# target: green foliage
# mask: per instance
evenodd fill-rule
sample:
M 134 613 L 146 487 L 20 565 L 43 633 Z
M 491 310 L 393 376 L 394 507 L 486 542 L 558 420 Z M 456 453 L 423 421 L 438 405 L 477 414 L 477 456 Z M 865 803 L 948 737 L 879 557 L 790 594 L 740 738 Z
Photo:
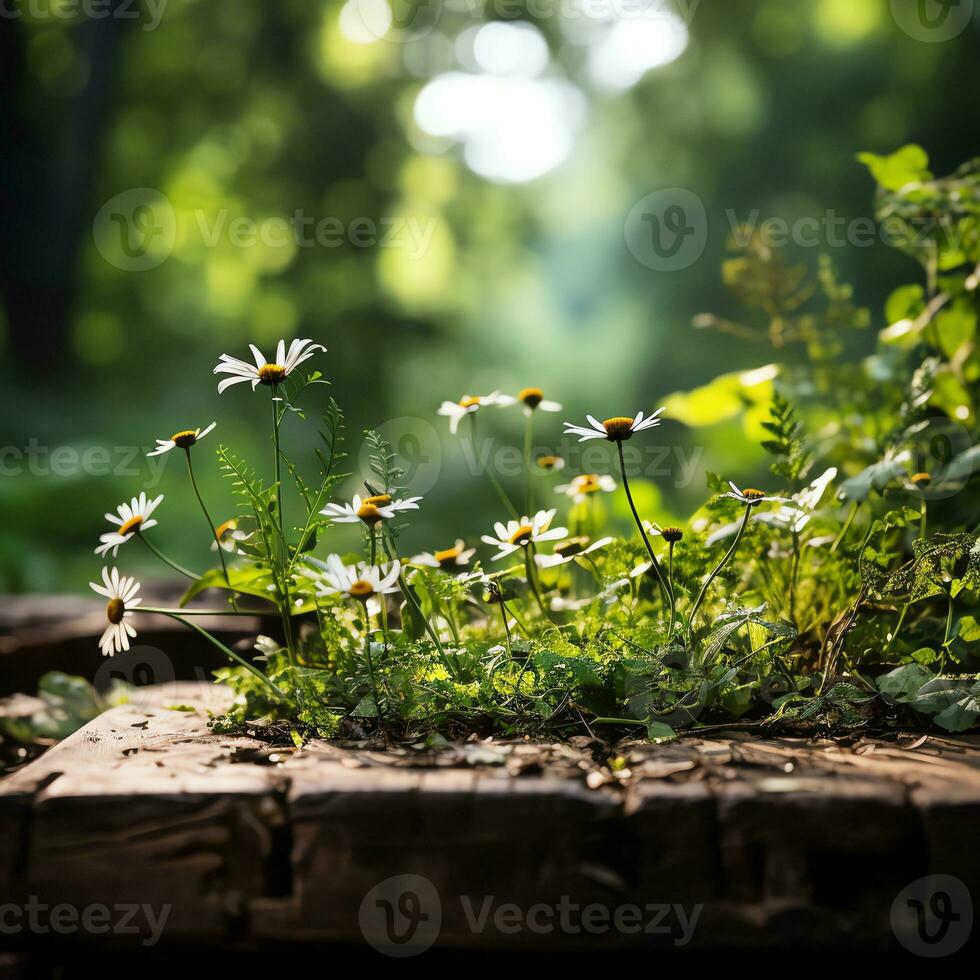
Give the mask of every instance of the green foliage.
M 977 721 L 980 684 L 974 676 L 979 654 L 980 541 L 975 406 L 980 367 L 975 348 L 977 272 L 967 263 L 956 264 L 949 236 L 927 241 L 926 280 L 892 292 L 875 354 L 851 346 L 871 320 L 826 259 L 811 273 L 755 234 L 735 235 L 722 275 L 735 299 L 748 308 L 746 321 L 703 316 L 698 323 L 771 345 L 781 362 L 760 372 L 730 373 L 671 399 L 669 414 L 706 430 L 749 414 L 771 459 L 772 487 L 731 491 L 728 475 L 706 474 L 710 497 L 683 527 L 666 532 L 660 488 L 649 478 L 619 489 L 608 508 L 593 502 L 601 492 L 567 503 L 561 518 L 542 511 L 528 526 L 497 527 L 501 553 L 485 567 L 459 548 L 413 556 L 401 554 L 398 537 L 414 507 L 402 460 L 377 430 L 364 433 L 371 510 L 323 509 L 341 479 L 343 416 L 331 399 L 323 418 L 316 453 L 319 476 L 310 482 L 282 452 L 275 473 L 294 488 L 303 522 L 288 527 L 281 483 L 266 484 L 249 464 L 222 446 L 217 453 L 248 527 L 228 570 L 209 570 L 190 586 L 181 606 L 188 609 L 208 588 L 271 604 L 282 624 L 282 636 L 259 638 L 253 658 L 222 648 L 237 663 L 219 674 L 239 696 L 217 726 L 230 731 L 260 725 L 293 743 L 311 735 L 421 739 L 491 734 L 558 738 L 603 729 L 664 741 L 705 724 L 747 724 L 797 731 L 838 731 L 913 724 L 963 732 Z M 908 223 L 926 204 L 958 232 L 960 258 L 973 255 L 972 165 L 943 181 L 933 180 L 922 152 L 907 148 L 890 157 L 862 156 L 881 182 L 878 198 Z M 363 545 L 354 555 L 315 559 L 335 533 L 329 515 L 358 527 Z M 297 396 L 323 383 L 313 374 L 274 406 L 276 446 L 281 424 L 304 417 Z M 525 473 L 526 487 L 499 488 L 503 504 L 516 488 L 534 496 L 536 475 Z M 620 532 L 595 542 L 592 538 L 610 513 Z M 560 544 L 547 532 L 554 522 L 573 528 Z

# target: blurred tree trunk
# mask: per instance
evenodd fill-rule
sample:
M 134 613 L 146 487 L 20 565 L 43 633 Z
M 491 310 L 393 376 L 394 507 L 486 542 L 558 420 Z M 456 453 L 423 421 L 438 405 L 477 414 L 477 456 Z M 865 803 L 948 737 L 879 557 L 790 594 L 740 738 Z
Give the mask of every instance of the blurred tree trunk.
M 119 33 L 125 24 L 115 17 L 83 21 L 71 28 L 71 38 L 88 71 L 87 82 L 76 95 L 61 98 L 32 73 L 27 56 L 33 29 L 21 19 L 0 18 L 0 207 L 0 297 L 7 322 L 9 363 L 31 363 L 33 370 L 56 371 L 66 350 L 70 326 L 69 317 L 80 249 L 92 218 L 91 194 L 101 133 L 113 101 L 110 85 Z

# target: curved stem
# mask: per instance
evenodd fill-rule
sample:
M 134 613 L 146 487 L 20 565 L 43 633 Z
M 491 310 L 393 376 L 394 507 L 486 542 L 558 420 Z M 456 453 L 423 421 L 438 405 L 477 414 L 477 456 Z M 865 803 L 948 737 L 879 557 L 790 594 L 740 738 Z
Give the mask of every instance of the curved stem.
M 451 677 L 458 679 L 458 673 L 454 664 L 448 657 L 436 631 L 424 614 L 416 597 L 405 577 L 403 572 L 399 572 L 398 580 L 400 589 L 405 598 L 421 621 L 428 635 L 435 645 L 441 658 Z M 382 541 L 382 545 L 389 560 L 394 561 L 395 549 L 394 542 L 389 533 Z
M 859 503 L 856 499 L 852 505 L 850 512 L 840 532 L 829 550 L 835 552 L 847 534 L 856 516 L 859 507 Z
M 527 546 L 524 550 L 526 572 L 528 580 L 529 586 L 544 618 L 550 621 L 551 618 L 543 602 L 538 585 L 534 568 L 533 546 Z
M 471 439 L 474 458 L 483 475 L 487 477 L 505 508 L 513 518 L 519 520 L 520 516 L 511 501 L 509 497 L 497 478 L 491 467 L 484 466 L 480 458 L 477 446 L 477 430 L 476 413 L 472 413 L 470 417 L 471 423 Z
M 218 640 L 206 630 L 176 613 L 168 610 L 149 607 L 143 607 L 136 611 L 164 615 L 181 623 L 194 631 L 210 642 L 229 658 L 243 667 L 266 683 L 278 697 L 284 700 L 288 700 L 287 696 L 266 674 L 237 654 Z
M 903 606 L 901 611 L 894 630 L 884 649 L 884 654 L 888 654 L 897 638 L 906 618 L 908 612 L 911 605 L 911 600 Z
M 735 552 L 746 527 L 753 505 L 747 505 L 744 515 L 733 542 L 725 556 L 721 559 L 702 586 L 697 599 L 690 613 L 689 624 L 693 628 L 694 620 L 711 584 L 732 557 Z
M 165 555 L 154 545 L 150 541 L 144 534 L 140 533 L 138 536 L 154 555 L 178 573 L 194 581 L 198 580 L 200 576 L 178 564 Z
M 507 652 L 510 657 L 513 658 L 513 654 L 510 630 L 507 611 L 505 603 L 502 600 L 500 603 L 502 619 L 504 627 Z
M 617 446 L 624 489 L 629 503 L 632 514 L 648 553 L 660 587 L 663 600 L 669 601 L 670 591 L 645 529 L 634 502 L 627 475 L 622 441 L 617 441 Z
M 192 462 L 190 447 L 185 447 L 185 453 L 189 475 L 195 494 L 210 528 L 212 533 L 212 537 L 216 544 L 226 583 L 230 592 L 231 603 L 236 610 L 237 604 L 231 585 L 224 550 L 218 537 L 216 527 L 205 504 L 197 483 Z

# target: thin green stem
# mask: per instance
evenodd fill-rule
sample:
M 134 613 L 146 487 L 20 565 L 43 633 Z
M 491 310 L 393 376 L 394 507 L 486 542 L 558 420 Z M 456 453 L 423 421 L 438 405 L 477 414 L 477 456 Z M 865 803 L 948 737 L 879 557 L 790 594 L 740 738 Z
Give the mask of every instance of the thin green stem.
M 424 614 L 416 597 L 405 577 L 403 572 L 400 572 L 398 580 L 400 589 L 405 598 L 421 621 L 425 630 L 434 643 L 443 662 L 452 677 L 458 679 L 458 673 L 454 664 L 448 657 L 435 629 Z M 382 545 L 389 560 L 395 561 L 395 554 L 394 541 L 389 532 L 382 538 Z
M 734 554 L 747 525 L 753 505 L 746 506 L 744 515 L 733 542 L 728 551 L 715 567 L 703 584 L 696 601 L 690 612 L 689 619 L 690 626 L 693 628 L 695 617 L 706 596 L 709 587 Z
M 501 600 L 500 604 L 501 612 L 505 635 L 506 646 L 508 654 L 513 659 L 513 654 L 508 615 L 505 603 Z
M 262 680 L 280 699 L 289 700 L 284 692 L 263 672 L 222 643 L 210 633 L 195 623 L 184 618 L 184 614 L 178 614 L 172 611 L 160 608 L 142 607 L 137 611 L 163 615 L 180 622 L 200 635 L 211 643 L 229 658 Z
M 139 532 L 138 536 L 141 540 L 154 555 L 178 573 L 194 581 L 198 580 L 200 576 L 190 571 L 172 560 L 165 555 L 143 534 Z
M 852 504 L 850 512 L 840 532 L 830 548 L 830 552 L 835 552 L 846 536 L 851 527 L 859 508 L 859 503 L 856 499 Z
M 938 672 L 941 676 L 944 671 L 946 656 L 949 642 L 951 641 L 954 606 L 952 590 L 948 588 L 947 593 L 947 613 L 941 658 Z
M 526 572 L 529 586 L 544 618 L 550 620 L 551 618 L 544 604 L 537 581 L 534 565 L 533 545 L 528 545 L 524 550 Z
M 533 479 L 531 458 L 533 439 L 533 410 L 528 409 L 525 428 L 524 455 L 524 461 L 526 480 L 525 505 L 525 513 L 530 516 L 533 512 L 533 496 L 532 483 Z
M 375 706 L 383 731 L 387 729 L 385 721 L 371 649 L 371 637 L 370 620 L 366 603 L 362 603 L 365 620 L 365 639 L 364 652 L 370 678 Z
M 513 618 L 527 639 L 531 639 L 531 633 L 526 625 L 515 611 L 508 608 L 505 602 L 502 599 L 501 604 L 506 615 Z
M 673 558 L 675 541 L 668 542 L 668 588 L 670 599 L 670 617 L 668 631 L 668 640 L 673 636 L 676 619 L 676 596 L 674 588 L 673 573 Z
M 636 507 L 632 494 L 627 475 L 622 441 L 617 441 L 617 446 L 623 485 L 631 511 L 651 561 L 651 565 L 657 577 L 663 599 L 668 602 L 670 598 L 670 591 Z
M 901 630 L 912 602 L 911 601 L 904 604 L 901 611 L 894 630 L 891 635 L 884 649 L 886 656 L 890 651 Z
M 272 385 L 271 390 L 272 395 L 271 400 L 273 419 L 273 428 L 275 459 L 275 476 L 277 499 L 277 509 L 279 529 L 285 546 L 285 528 L 283 515 L 280 446 L 279 428 L 280 424 L 280 416 L 277 399 L 278 385 Z
M 480 458 L 477 446 L 477 430 L 476 413 L 472 413 L 470 417 L 471 423 L 471 442 L 475 460 L 480 468 L 482 474 L 487 477 L 505 508 L 512 518 L 519 520 L 520 516 L 498 479 L 491 466 L 484 466 Z
M 923 494 L 920 504 L 920 527 L 919 538 L 924 541 L 926 537 L 927 525 L 927 502 L 925 497 Z
M 226 583 L 230 593 L 230 597 L 233 607 L 237 609 L 237 604 L 234 593 L 231 589 L 230 579 L 226 562 L 224 550 L 218 537 L 216 527 L 205 504 L 197 483 L 192 462 L 190 447 L 185 447 L 185 453 L 189 476 L 196 496 L 212 533 L 212 538 L 216 544 Z

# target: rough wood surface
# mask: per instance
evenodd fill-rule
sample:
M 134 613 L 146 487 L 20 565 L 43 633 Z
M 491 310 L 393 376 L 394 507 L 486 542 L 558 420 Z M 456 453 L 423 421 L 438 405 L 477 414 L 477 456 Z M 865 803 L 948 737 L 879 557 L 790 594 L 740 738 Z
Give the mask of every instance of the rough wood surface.
M 558 929 L 502 931 L 495 922 L 474 929 L 472 916 L 513 902 L 524 912 L 537 905 L 672 906 L 660 934 L 603 933 L 606 945 L 675 945 L 683 933 L 674 914 L 701 907 L 690 947 L 829 944 L 886 950 L 894 944 L 889 915 L 894 897 L 915 879 L 930 873 L 954 874 L 979 897 L 980 743 L 976 737 L 841 741 L 767 738 L 736 732 L 683 739 L 661 747 L 629 742 L 615 748 L 626 764 L 610 768 L 608 748 L 581 738 L 569 745 L 487 741 L 434 750 L 357 748 L 317 741 L 298 749 L 274 749 L 254 739 L 212 735 L 206 713 L 226 705 L 228 693 L 214 686 L 181 683 L 144 690 L 139 703 L 110 711 L 30 765 L 0 782 L 0 892 L 14 902 L 68 903 L 75 907 L 129 903 L 170 906 L 162 943 L 204 939 L 232 944 L 286 939 L 363 942 L 365 896 L 392 875 L 418 875 L 430 882 L 441 908 L 440 945 L 561 949 L 595 941 L 595 936 Z
M 107 688 L 114 677 L 139 685 L 170 683 L 176 680 L 208 681 L 214 670 L 227 665 L 227 659 L 208 642 L 169 617 L 141 614 L 138 624 L 139 636 L 127 658 L 104 659 L 96 642 L 105 628 L 105 603 L 90 596 L 0 596 L 0 696 L 35 691 L 42 675 L 50 671 L 60 671 L 92 679 L 101 690 Z M 227 645 L 241 644 L 240 653 L 251 656 L 255 634 L 277 628 L 275 618 L 214 616 L 199 618 L 197 622 Z M 182 593 L 169 585 L 144 584 L 145 603 L 175 608 Z

